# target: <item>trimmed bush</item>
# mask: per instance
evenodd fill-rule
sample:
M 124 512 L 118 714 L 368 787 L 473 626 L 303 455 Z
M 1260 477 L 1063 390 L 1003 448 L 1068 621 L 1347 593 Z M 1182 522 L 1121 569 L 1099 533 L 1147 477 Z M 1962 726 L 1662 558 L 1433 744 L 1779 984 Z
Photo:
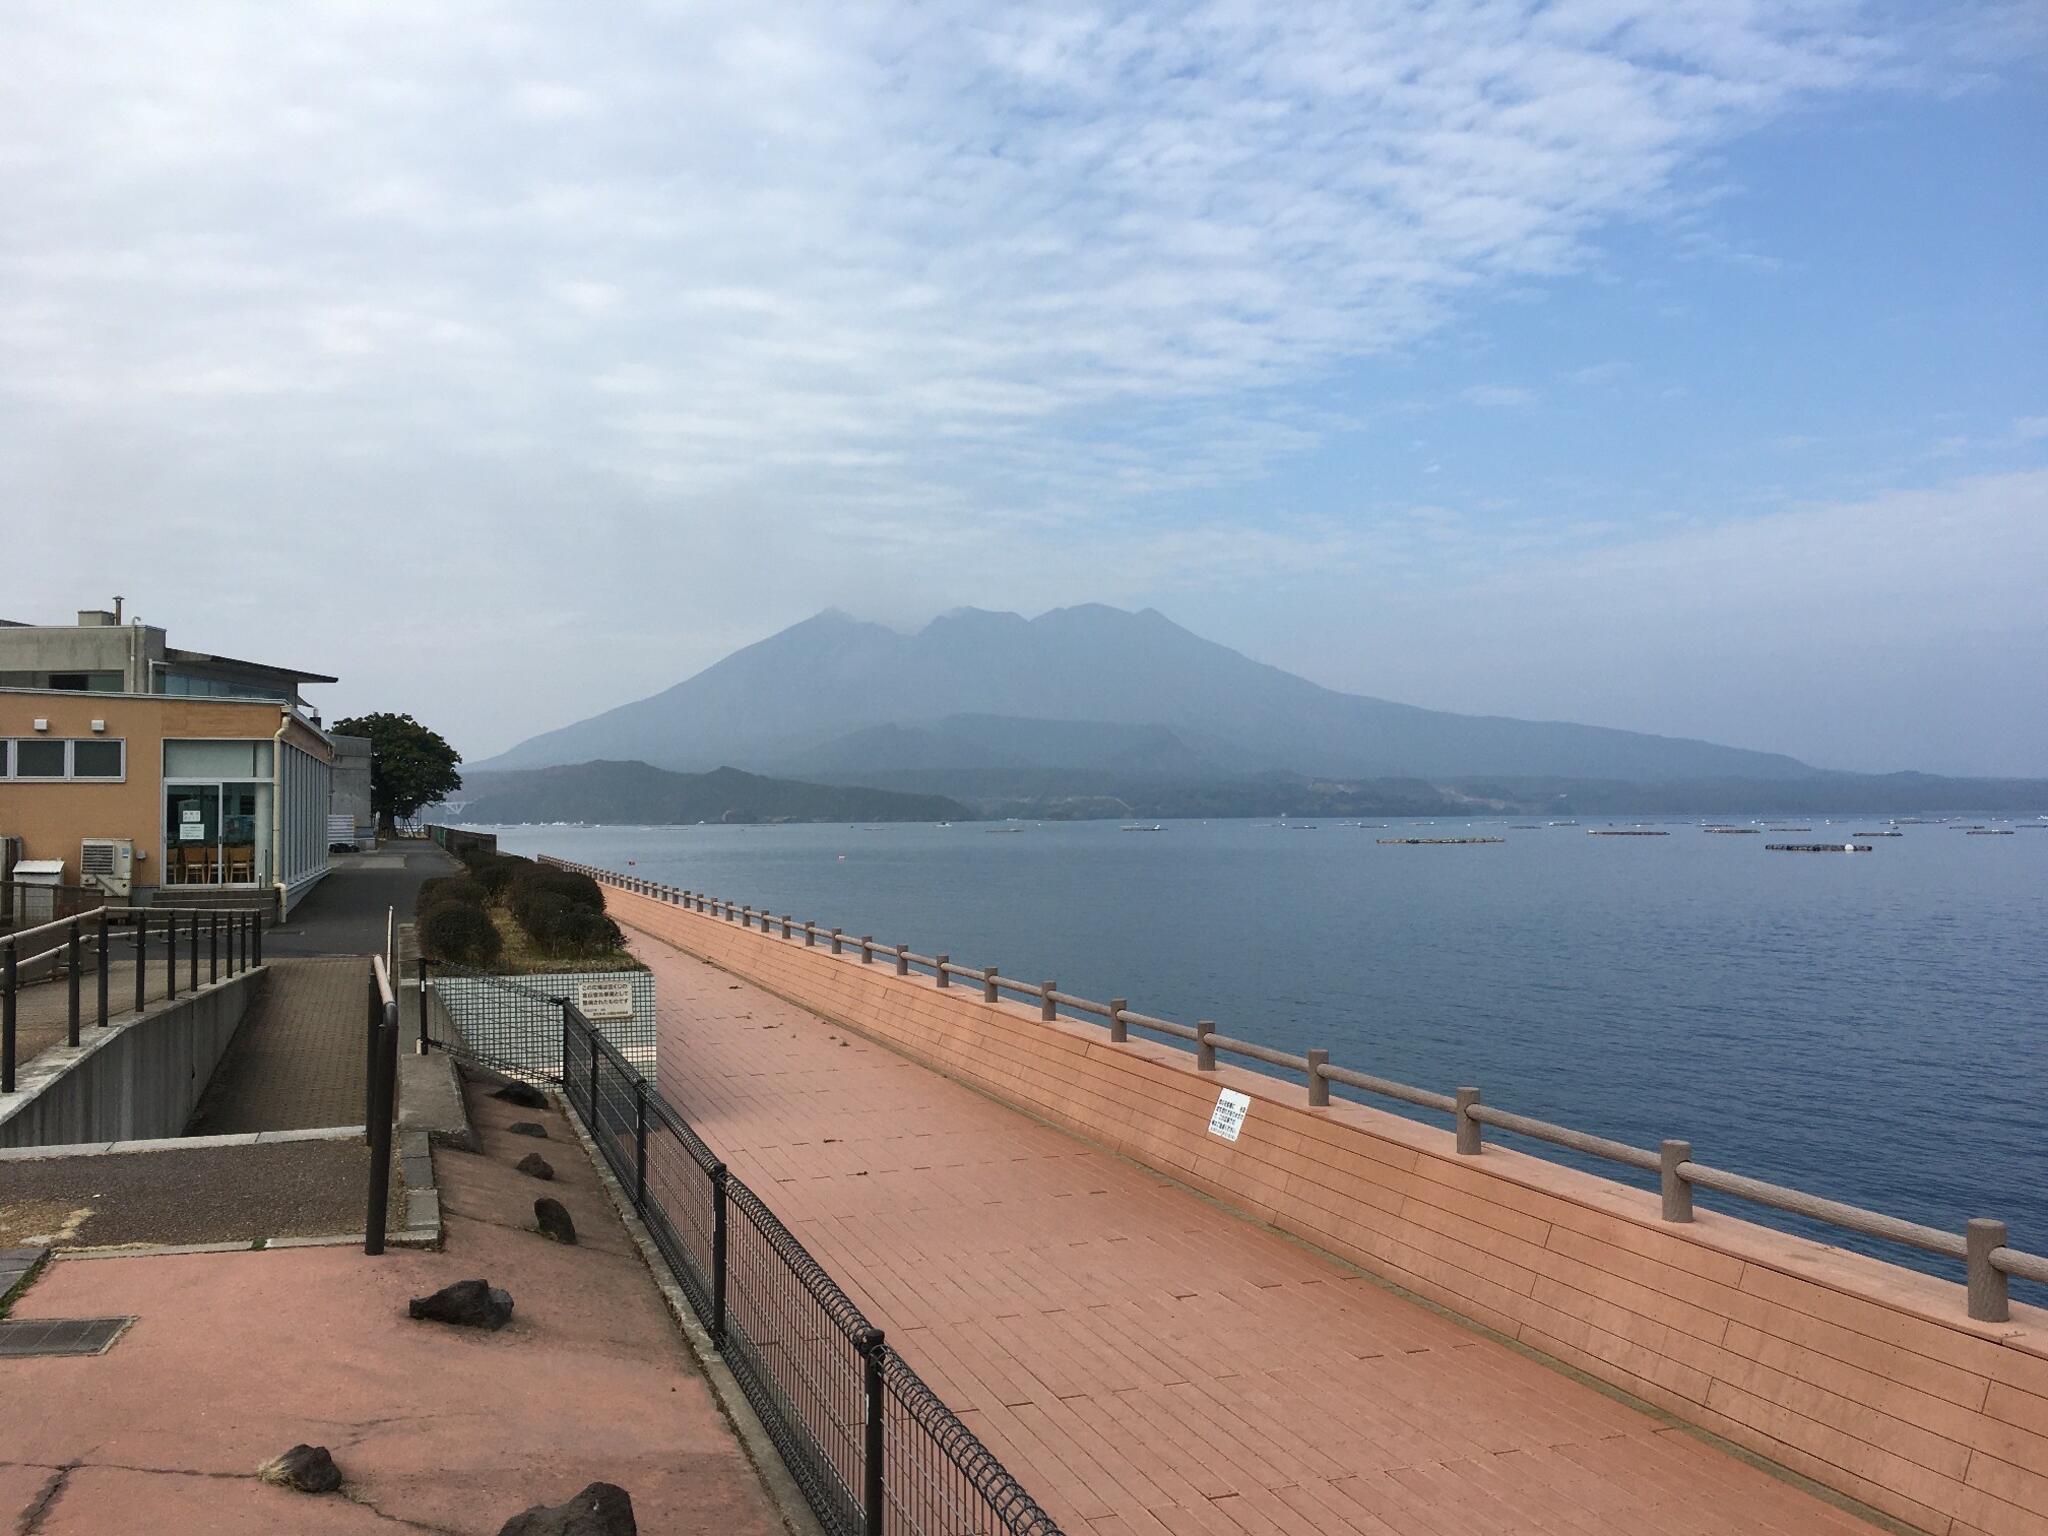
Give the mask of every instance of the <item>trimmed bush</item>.
M 577 872 L 533 864 L 517 875 L 513 883 L 512 900 L 516 904 L 523 895 L 544 893 L 561 896 L 573 904 L 599 911 L 603 911 L 604 899 L 602 889 L 592 877 Z
M 539 867 L 532 861 L 518 856 L 488 852 L 467 860 L 470 876 L 479 883 L 491 898 L 502 895 L 514 881 L 527 871 Z
M 432 878 L 424 882 L 420 888 L 415 910 L 422 913 L 430 907 L 451 901 L 478 906 L 484 905 L 488 898 L 485 887 L 470 875 L 462 874 Z
M 556 891 L 516 888 L 512 900 L 512 912 L 536 946 L 556 956 L 601 954 L 623 947 L 623 936 L 609 917 Z
M 458 900 L 447 900 L 429 907 L 420 914 L 417 929 L 418 941 L 423 952 L 429 959 L 473 966 L 486 966 L 496 961 L 502 951 L 503 940 L 488 912 L 481 906 Z

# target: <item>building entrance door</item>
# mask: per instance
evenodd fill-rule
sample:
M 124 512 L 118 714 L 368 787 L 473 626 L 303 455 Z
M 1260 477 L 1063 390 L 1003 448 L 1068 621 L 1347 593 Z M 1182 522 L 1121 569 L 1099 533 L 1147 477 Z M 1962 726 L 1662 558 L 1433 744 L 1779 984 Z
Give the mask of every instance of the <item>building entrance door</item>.
M 166 784 L 165 864 L 162 877 L 168 885 L 220 884 L 222 877 L 222 790 L 219 784 Z

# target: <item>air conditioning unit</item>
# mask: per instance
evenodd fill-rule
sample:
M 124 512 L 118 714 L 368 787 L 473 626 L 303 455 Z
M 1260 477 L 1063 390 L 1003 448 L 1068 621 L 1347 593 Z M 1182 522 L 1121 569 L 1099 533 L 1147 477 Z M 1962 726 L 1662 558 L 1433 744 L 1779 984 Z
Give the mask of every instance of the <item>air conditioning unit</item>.
M 81 883 L 96 887 L 109 896 L 126 898 L 132 893 L 134 852 L 133 840 L 124 838 L 89 838 L 82 841 L 81 858 Z

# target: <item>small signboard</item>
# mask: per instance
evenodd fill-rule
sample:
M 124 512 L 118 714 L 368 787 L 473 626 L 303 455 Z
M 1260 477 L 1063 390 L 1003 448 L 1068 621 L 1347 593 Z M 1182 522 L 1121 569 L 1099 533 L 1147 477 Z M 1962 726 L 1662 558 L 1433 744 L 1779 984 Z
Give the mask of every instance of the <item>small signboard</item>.
M 633 1017 L 633 989 L 630 980 L 579 981 L 577 988 L 577 1007 L 590 1021 L 629 1019 Z
M 1220 1093 L 1208 1127 L 1209 1133 L 1231 1142 L 1237 1141 L 1251 1102 L 1248 1095 L 1224 1088 Z
M 205 841 L 205 830 L 202 823 L 195 821 L 187 821 L 181 823 L 179 827 L 179 842 L 200 842 Z

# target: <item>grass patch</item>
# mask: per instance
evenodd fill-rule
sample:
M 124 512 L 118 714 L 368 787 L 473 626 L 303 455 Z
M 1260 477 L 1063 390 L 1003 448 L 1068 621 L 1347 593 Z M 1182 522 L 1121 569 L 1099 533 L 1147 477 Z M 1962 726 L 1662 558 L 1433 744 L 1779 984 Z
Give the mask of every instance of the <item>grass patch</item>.
M 516 974 L 546 974 L 620 970 L 639 971 L 648 968 L 624 948 L 585 952 L 566 956 L 553 954 L 539 948 L 502 899 L 488 903 L 486 910 L 503 941 L 502 955 L 491 967 L 496 972 Z

